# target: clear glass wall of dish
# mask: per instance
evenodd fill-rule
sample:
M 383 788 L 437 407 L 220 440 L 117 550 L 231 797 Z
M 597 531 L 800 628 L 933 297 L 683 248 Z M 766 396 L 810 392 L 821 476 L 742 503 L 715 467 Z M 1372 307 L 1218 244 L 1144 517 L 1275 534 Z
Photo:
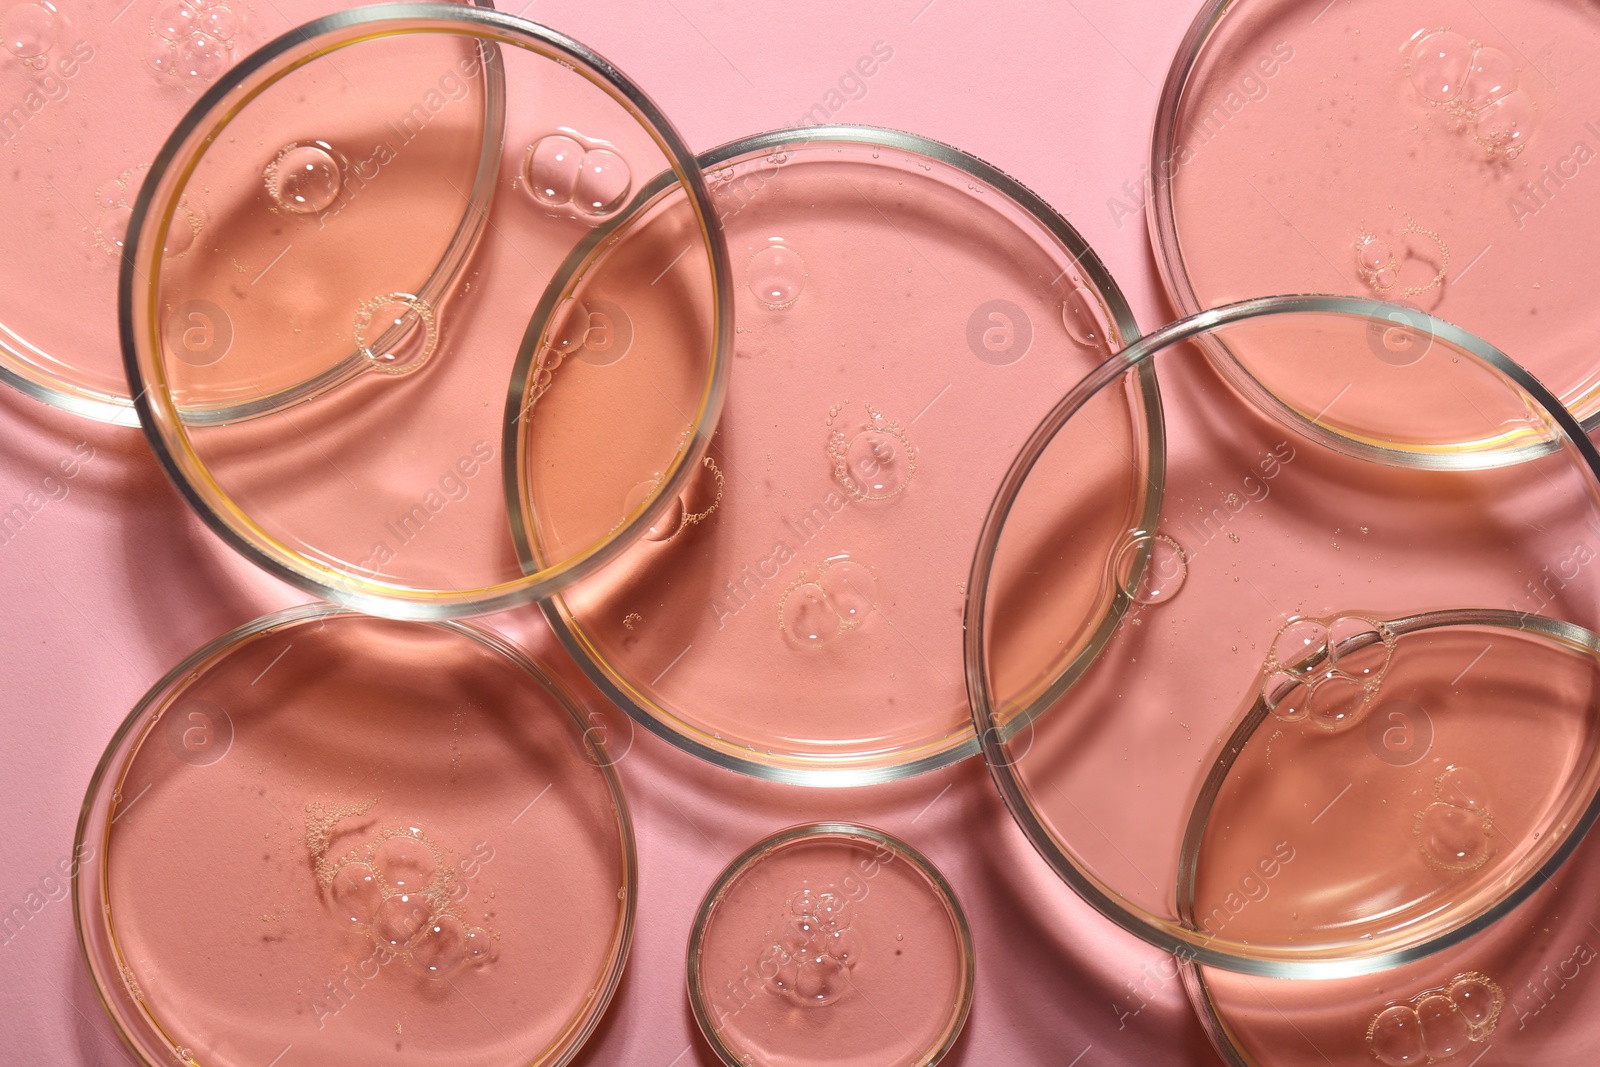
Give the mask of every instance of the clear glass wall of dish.
M 895 131 L 846 125 L 775 131 L 735 142 L 701 156 L 734 270 L 735 349 L 727 404 L 695 481 L 613 565 L 546 602 L 547 617 L 593 680 L 641 723 L 690 753 L 753 776 L 814 785 L 856 785 L 897 778 L 962 759 L 977 750 L 962 679 L 962 617 L 971 553 L 992 490 L 1030 426 L 1077 380 L 1138 334 L 1124 298 L 1091 249 L 1057 212 L 1000 170 L 943 144 Z M 539 308 L 540 348 L 525 349 L 508 405 L 502 453 L 523 564 L 534 574 L 566 554 L 572 496 L 552 494 L 548 456 L 564 446 L 563 427 L 639 358 L 612 276 L 640 258 L 638 234 L 597 234 L 605 248 L 592 267 L 581 249 Z M 1063 632 L 1019 591 L 1012 672 L 1031 676 L 1063 656 L 1089 659 L 1110 633 L 1111 593 L 1075 560 L 1109 554 L 1152 504 L 1145 470 L 1160 450 L 1160 408 L 1152 375 L 1136 373 L 1124 393 L 1096 400 L 1095 423 L 1078 438 L 1079 506 L 1047 538 L 1073 551 L 1018 561 L 1024 571 L 1044 569 L 1079 628 Z M 665 222 L 686 217 L 691 204 L 670 174 L 641 193 Z M 663 476 L 659 471 L 634 484 L 609 486 L 600 509 L 636 509 Z M 676 341 L 692 352 L 700 339 L 680 330 Z
M 390 617 L 433 618 L 485 612 L 528 601 L 597 568 L 656 522 L 695 475 L 721 403 L 730 331 L 726 253 L 700 170 L 664 117 L 637 87 L 579 43 L 513 16 L 448 3 L 362 8 L 318 21 L 270 42 L 231 70 L 193 108 L 158 155 L 133 209 L 121 281 L 122 347 L 141 422 L 161 462 L 199 514 L 234 547 L 265 570 L 339 604 Z M 596 229 L 641 235 L 607 265 L 612 295 L 636 322 L 631 357 L 618 363 L 607 384 L 565 408 L 559 443 L 544 453 L 536 484 L 562 505 L 561 547 L 530 573 L 519 563 L 498 476 L 501 416 L 513 367 L 547 280 L 581 247 L 593 254 Z M 643 178 L 666 173 L 686 208 L 668 218 L 638 197 Z M 161 252 L 190 210 L 205 214 L 208 236 L 179 258 Z M 463 257 L 442 289 L 433 283 L 443 248 Z M 630 487 L 657 478 L 650 492 L 624 503 Z M 308 381 L 287 405 L 282 391 Z
M 1140 938 L 1203 964 L 1255 974 L 1304 977 L 1367 973 L 1440 949 L 1512 909 L 1560 862 L 1594 819 L 1600 756 L 1593 706 L 1600 675 L 1588 638 L 1600 613 L 1600 485 L 1597 454 L 1574 421 L 1532 377 L 1482 340 L 1434 318 L 1396 327 L 1385 304 L 1334 297 L 1281 297 L 1205 312 L 1144 338 L 1082 382 L 1035 431 L 1001 486 L 980 543 L 967 616 L 968 684 L 988 765 L 1020 825 L 1054 869 L 1095 907 Z M 1094 569 L 1116 598 L 1115 633 L 1086 671 L 1040 673 L 1032 686 L 994 685 L 1008 645 L 1004 575 L 1061 513 L 1061 487 L 1077 478 L 1068 432 L 1085 424 L 1091 400 L 1126 389 L 1130 375 L 1153 365 L 1162 380 L 1167 451 L 1151 479 L 1159 501 L 1152 524 L 1126 530 L 1119 550 L 1079 564 Z M 1269 350 L 1282 373 L 1337 375 L 1319 412 L 1302 413 L 1263 388 L 1247 393 L 1217 370 L 1216 348 Z M 1384 361 L 1391 329 L 1408 329 L 1421 358 L 1402 367 Z M 1058 603 L 1046 586 L 1031 590 L 1046 606 Z

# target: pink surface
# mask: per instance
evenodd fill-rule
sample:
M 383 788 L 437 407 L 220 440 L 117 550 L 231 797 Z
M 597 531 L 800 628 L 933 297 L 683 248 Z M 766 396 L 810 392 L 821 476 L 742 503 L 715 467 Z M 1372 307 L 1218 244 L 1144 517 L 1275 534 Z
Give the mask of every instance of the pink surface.
M 27 918 L 0 936 L 0 1063 L 126 1064 L 78 958 L 60 871 L 70 869 L 75 815 L 90 773 L 115 725 L 159 674 L 203 642 L 239 623 L 304 597 L 252 571 L 189 516 L 133 431 L 81 423 L 7 393 L 0 402 L 0 513 L 18 503 L 30 516 L 0 536 L 0 671 L 8 769 L 0 777 L 0 915 L 20 906 Z M 911 0 L 871 7 L 689 3 L 602 5 L 539 0 L 525 12 L 585 41 L 624 69 L 662 104 L 697 150 L 804 117 L 899 126 L 956 144 L 1008 171 L 1063 209 L 1106 261 L 1146 328 L 1171 316 L 1157 296 L 1140 207 L 1147 134 L 1159 83 L 1191 10 L 1090 0 L 1064 6 Z M 683 951 L 695 906 L 724 864 L 753 841 L 785 825 L 814 818 L 851 818 L 878 824 L 926 853 L 950 878 L 974 925 L 979 977 L 972 1016 L 950 1062 L 958 1064 L 1214 1064 L 1191 1018 L 1169 959 L 1111 928 L 1056 882 L 1019 834 L 976 762 L 878 790 L 842 793 L 764 786 L 699 764 L 625 724 L 610 729 L 639 834 L 642 900 L 637 939 L 619 995 L 581 1064 L 685 1066 L 715 1062 L 694 1033 L 684 990 Z M 592 708 L 601 702 L 558 657 L 542 625 L 528 612 L 496 622 L 561 672 Z M 881 40 L 894 52 L 869 78 L 851 73 Z

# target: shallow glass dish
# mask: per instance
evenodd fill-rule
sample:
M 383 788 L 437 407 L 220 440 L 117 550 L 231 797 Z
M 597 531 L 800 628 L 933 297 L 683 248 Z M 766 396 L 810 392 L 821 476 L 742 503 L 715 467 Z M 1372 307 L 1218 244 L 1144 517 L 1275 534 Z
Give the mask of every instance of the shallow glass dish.
M 0 143 L 10 150 L 8 210 L 0 227 L 0 380 L 57 407 L 98 419 L 131 424 L 136 418 L 117 348 L 116 281 L 133 204 L 156 151 L 186 110 L 238 60 L 291 27 L 339 9 L 327 0 L 289 0 L 263 5 L 233 0 L 86 0 L 24 0 L 0 11 Z M 476 140 L 477 151 L 464 151 L 454 175 L 466 191 L 485 194 L 497 166 L 505 87 L 494 67 L 454 88 L 455 108 L 443 122 Z M 454 281 L 483 225 L 482 201 L 466 199 L 438 211 L 419 254 L 433 258 L 418 281 L 423 297 L 436 301 Z M 353 369 L 355 345 L 319 363 L 286 366 L 252 403 L 257 409 L 284 404 L 317 387 L 319 379 Z M 179 262 L 204 259 L 217 220 L 204 214 L 197 199 L 181 208 L 164 244 L 165 256 Z M 217 418 L 243 413 L 224 401 L 210 413 Z M 189 326 L 198 342 L 208 327 L 199 320 Z
M 948 883 L 920 853 L 887 833 L 852 824 L 820 823 L 791 827 L 757 843 L 732 862 L 709 891 L 695 919 L 688 952 L 689 999 L 699 1026 L 721 1061 L 731 1067 L 771 1063 L 860 1067 L 922 1067 L 940 1062 L 958 1037 L 970 1008 L 975 972 L 972 938 L 964 914 Z
M 418 1057 L 472 1067 L 565 1064 L 596 1025 L 620 979 L 632 933 L 637 872 L 630 818 L 610 760 L 569 697 L 515 649 L 486 632 L 459 624 L 385 621 L 314 604 L 269 615 L 225 635 L 188 657 L 152 688 L 115 733 L 89 787 L 76 838 L 73 901 L 80 942 L 99 996 L 124 1040 L 145 1065 L 208 1067 L 373 1065 Z
M 1141 339 L 1087 378 L 1035 431 L 1002 483 L 981 538 L 967 611 L 969 688 L 985 756 L 1013 814 L 1054 869 L 1107 917 L 1153 943 L 1216 967 L 1292 977 L 1366 973 L 1440 950 L 1510 910 L 1563 860 L 1594 819 L 1600 774 L 1600 669 L 1591 635 L 1600 619 L 1600 459 L 1573 419 L 1533 378 L 1480 339 L 1433 318 L 1406 341 L 1425 353 L 1411 366 L 1384 364 L 1370 330 L 1389 310 L 1375 301 L 1286 296 L 1205 312 Z M 1135 372 L 1152 365 L 1161 377 L 1166 451 L 1147 484 L 1155 521 L 1127 528 L 1116 552 L 1080 560 L 1115 596 L 1114 634 L 1079 677 L 997 689 L 992 680 L 1010 622 L 994 582 L 1037 530 L 1093 505 L 1099 487 L 1076 474 L 1076 444 L 1092 427 L 1091 402 L 1126 391 Z M 1308 418 L 1264 390 L 1246 394 L 1217 370 L 1206 350 L 1221 345 L 1270 350 L 1284 375 L 1308 365 L 1378 363 L 1337 392 L 1322 420 Z M 1007 693 L 1044 691 L 1046 700 L 1022 703 Z
M 695 483 L 615 563 L 545 603 L 546 615 L 593 680 L 640 722 L 691 753 L 752 775 L 814 785 L 850 785 L 895 778 L 952 762 L 977 751 L 961 671 L 961 611 L 973 545 L 994 485 L 1030 426 L 1075 382 L 1138 332 L 1125 300 L 1094 254 L 1060 215 L 1002 172 L 955 149 L 914 135 L 865 127 L 825 126 L 766 133 L 702 155 L 733 265 L 736 336 L 728 399 Z M 1125 397 L 1102 405 L 1098 436 L 1080 457 L 1082 475 L 1105 479 L 1103 505 L 1054 533 L 1090 555 L 1110 551 L 1142 492 L 1124 460 L 1146 461 L 1160 435 L 1154 380 L 1143 376 Z M 578 293 L 563 307 L 546 298 L 546 355 L 560 364 L 538 403 L 575 403 L 635 357 L 616 355 L 615 302 Z M 508 494 L 520 501 L 519 545 L 530 568 L 537 569 L 565 522 L 531 475 L 550 439 L 535 420 L 516 419 L 536 381 L 526 357 L 508 406 Z M 1016 670 L 1062 655 L 1061 634 L 1032 630 L 1012 645 Z M 1111 607 L 1097 584 L 1075 586 L 1063 575 L 1059 585 L 1093 617 Z M 669 178 L 655 187 L 664 211 L 685 211 L 683 190 Z M 1105 633 L 1092 627 L 1067 641 L 1073 654 L 1091 651 Z M 653 489 L 655 476 L 626 489 L 636 499 Z
M 1600 151 L 1600 127 L 1592 104 L 1600 95 L 1600 68 L 1589 61 L 1600 45 L 1600 15 L 1592 6 L 1552 0 L 1491 0 L 1465 5 L 1439 0 L 1394 4 L 1372 0 L 1302 3 L 1297 0 L 1211 0 L 1197 15 L 1172 65 L 1161 98 L 1144 189 L 1153 211 L 1151 233 L 1167 291 L 1183 313 L 1272 293 L 1333 293 L 1397 301 L 1412 310 L 1391 312 L 1398 322 L 1423 310 L 1459 324 L 1518 358 L 1591 430 L 1600 418 L 1600 367 L 1591 340 L 1598 326 L 1585 251 L 1600 240 L 1600 199 L 1585 187 Z M 1308 379 L 1278 382 L 1284 399 L 1297 405 L 1319 391 L 1322 375 L 1307 367 Z M 1234 350 L 1235 373 L 1256 374 L 1271 360 L 1267 353 Z M 1113 209 L 1131 214 L 1145 205 L 1129 197 Z M 1397 349 L 1388 358 L 1401 362 L 1415 354 Z
M 128 379 L 147 436 L 167 471 L 206 522 L 265 570 L 340 604 L 387 616 L 429 618 L 484 612 L 527 601 L 596 568 L 661 517 L 696 471 L 720 403 L 731 324 L 725 311 L 727 262 L 703 179 L 692 157 L 649 99 L 602 59 L 571 40 L 516 17 L 452 4 L 367 6 L 321 20 L 274 40 L 229 70 L 193 108 L 159 154 L 135 201 L 121 280 L 122 341 Z M 518 559 L 498 473 L 504 399 L 519 350 L 537 345 L 528 321 L 558 266 L 567 285 L 583 283 L 604 244 L 627 236 L 626 253 L 603 256 L 601 286 L 631 320 L 631 351 L 602 385 L 540 404 L 533 395 L 517 416 L 553 433 L 529 478 L 559 504 L 561 543 L 530 571 Z M 436 299 L 426 289 L 465 205 L 485 215 L 470 257 Z M 667 173 L 685 207 L 669 215 L 637 195 L 643 178 Z M 489 78 L 505 84 L 503 116 L 493 124 L 464 102 Z M 160 252 L 192 213 L 205 217 L 207 238 L 178 258 Z M 315 381 L 286 407 L 273 401 L 290 382 Z M 651 476 L 659 480 L 638 497 L 626 491 Z

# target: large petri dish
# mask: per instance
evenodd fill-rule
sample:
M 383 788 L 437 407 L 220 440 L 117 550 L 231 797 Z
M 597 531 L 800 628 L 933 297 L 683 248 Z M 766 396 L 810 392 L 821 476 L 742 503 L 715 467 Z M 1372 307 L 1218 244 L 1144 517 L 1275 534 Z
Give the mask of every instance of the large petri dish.
M 197 103 L 159 154 L 135 204 L 121 282 L 122 346 L 141 424 L 168 472 L 205 521 L 256 564 L 331 601 L 384 616 L 429 618 L 483 612 L 525 601 L 593 569 L 658 518 L 695 471 L 720 402 L 726 341 L 726 256 L 699 169 L 660 113 L 629 81 L 579 44 L 514 16 L 448 4 L 366 6 L 284 34 L 234 67 Z M 595 406 L 530 404 L 520 415 L 560 431 L 532 474 L 548 494 L 567 499 L 560 550 L 530 570 L 520 563 L 496 472 L 505 394 L 533 312 L 557 268 L 567 263 L 566 285 L 581 283 L 606 233 L 614 239 L 638 233 L 627 254 L 605 258 L 605 281 L 638 322 L 632 355 L 613 377 L 630 390 L 626 413 L 589 394 Z M 480 240 L 437 300 L 425 293 L 440 242 L 456 239 L 455 221 L 467 205 L 483 214 Z M 683 209 L 668 218 L 635 196 L 641 177 L 663 173 L 682 191 Z M 462 103 L 491 75 L 505 84 L 503 121 L 487 126 Z M 210 239 L 177 259 L 161 253 L 189 212 L 205 216 Z M 637 498 L 595 496 L 595 488 L 654 477 L 658 488 Z M 287 407 L 270 402 L 283 384 L 332 366 Z M 492 148 L 495 165 L 480 175 L 477 161 Z
M 1357 1067 L 1450 1064 L 1538 1063 L 1550 1067 L 1576 1067 L 1593 1062 L 1599 1037 L 1594 1020 L 1600 987 L 1588 980 L 1595 962 L 1600 884 L 1600 843 L 1587 837 L 1557 874 L 1521 905 L 1470 938 L 1435 955 L 1378 973 L 1355 978 L 1297 981 L 1241 975 L 1207 967 L 1185 966 L 1185 984 L 1200 1019 L 1225 1062 L 1235 1067 Z M 1445 778 L 1432 802 L 1466 810 L 1466 821 L 1493 827 L 1497 797 L 1466 777 L 1471 768 L 1435 763 L 1415 723 L 1390 722 L 1395 742 L 1388 757 L 1426 763 L 1429 777 Z M 1274 891 L 1259 874 L 1251 889 L 1260 904 L 1270 904 Z
M 970 1008 L 975 972 L 973 943 L 963 910 L 943 876 L 916 849 L 881 831 L 853 824 L 819 823 L 792 827 L 757 843 L 730 864 L 709 891 L 697 914 L 688 949 L 688 990 L 696 1021 L 721 1062 L 733 1067 L 768 1064 L 862 1067 L 923 1067 L 941 1062 L 959 1036 Z
M 1428 350 L 1422 363 L 1351 383 L 1338 399 L 1339 427 L 1305 418 L 1267 392 L 1241 393 L 1208 359 L 1212 345 L 1270 350 L 1288 373 L 1309 362 L 1375 360 L 1369 328 L 1389 311 L 1380 302 L 1289 296 L 1249 302 L 1187 318 L 1137 343 L 1086 379 L 1034 433 L 1000 487 L 980 544 L 967 614 L 969 686 L 986 758 L 1014 816 L 1053 868 L 1101 912 L 1142 938 L 1205 964 L 1255 974 L 1304 977 L 1367 973 L 1449 946 L 1509 910 L 1558 865 L 1594 819 L 1600 774 L 1600 663 L 1595 656 L 1600 459 L 1573 419 L 1533 378 L 1480 339 L 1437 320 L 1410 342 Z M 989 678 L 1005 632 L 992 580 L 1037 526 L 1093 497 L 1064 438 L 1096 395 L 1124 389 L 1130 374 L 1151 364 L 1160 371 L 1166 435 L 1164 466 L 1152 472 L 1160 507 L 1152 525 L 1127 530 L 1119 551 L 1087 561 L 1117 593 L 1116 632 L 1087 670 L 1043 703 L 1009 702 Z M 1426 727 L 1429 761 L 1408 763 L 1392 750 Z M 1492 799 L 1492 819 L 1448 798 L 1485 790 Z M 1442 778 L 1452 766 L 1472 772 L 1458 781 Z
M 1600 367 L 1589 341 L 1598 324 L 1580 251 L 1600 237 L 1600 200 L 1582 190 L 1600 145 L 1592 103 L 1600 94 L 1600 69 L 1588 61 L 1600 46 L 1600 16 L 1591 6 L 1551 0 L 1490 0 L 1466 6 L 1437 0 L 1399 5 L 1367 0 L 1305 4 L 1288 0 L 1213 0 L 1198 14 L 1170 70 L 1159 107 L 1146 188 L 1153 208 L 1152 237 L 1167 290 L 1183 313 L 1277 292 L 1335 293 L 1396 301 L 1457 323 L 1519 358 L 1591 430 L 1600 418 Z M 1320 375 L 1308 381 L 1282 379 L 1274 386 L 1292 403 L 1318 391 Z M 1266 353 L 1234 350 L 1238 373 L 1259 374 L 1272 362 Z
M 77 834 L 74 906 L 80 942 L 102 1001 L 125 1041 L 144 1064 L 219 1067 L 385 1064 L 412 1060 L 492 1067 L 566 1063 L 596 1024 L 620 979 L 631 936 L 637 867 L 628 812 L 609 758 L 568 696 L 521 654 L 486 632 L 458 624 L 385 621 L 314 604 L 270 615 L 233 631 L 193 654 L 153 687 L 116 732 L 90 784 Z
M 1012 179 L 969 155 L 914 135 L 866 127 L 827 126 L 772 132 L 726 145 L 701 157 L 733 262 L 736 342 L 728 400 L 695 484 L 612 565 L 545 603 L 546 615 L 597 685 L 638 720 L 687 751 L 751 775 L 814 785 L 850 785 L 896 778 L 948 763 L 977 751 L 961 669 L 961 605 L 983 509 L 1023 434 L 1077 380 L 1138 332 L 1126 302 L 1091 250 L 1061 216 Z M 1126 397 L 1106 401 L 1081 455 L 1081 474 L 1106 482 L 1100 506 L 1052 532 L 1089 556 L 1109 551 L 1146 500 L 1144 479 L 1128 475 L 1127 457 L 1146 464 L 1160 433 L 1153 379 L 1140 378 Z M 604 389 L 634 355 L 619 355 L 614 299 L 601 288 L 561 309 L 546 299 L 546 350 L 562 357 L 555 383 L 537 402 L 589 404 L 583 390 Z M 537 568 L 562 516 L 527 478 L 554 437 L 534 420 L 511 419 L 504 445 L 509 493 L 521 502 L 523 558 Z M 1105 636 L 1094 626 L 1065 635 L 1030 615 L 1010 647 L 1013 671 L 1034 676 L 1038 659 L 1083 654 Z M 1083 616 L 1099 620 L 1111 607 L 1099 585 L 1061 577 L 1056 589 L 1085 600 Z M 655 185 L 664 212 L 685 212 L 682 188 L 669 178 Z M 607 506 L 648 493 L 658 476 L 614 488 Z M 517 415 L 534 386 L 526 365 L 507 412 Z
M 9 150 L 8 200 L 13 206 L 0 225 L 0 379 L 45 402 L 94 418 L 131 424 L 136 420 L 117 344 L 116 281 L 133 202 L 159 147 L 182 116 L 238 59 L 300 23 L 339 10 L 325 0 L 292 0 L 264 5 L 232 0 L 27 0 L 0 11 L 0 139 Z M 452 175 L 464 190 L 476 190 L 497 168 L 504 85 L 492 66 L 485 77 L 462 81 L 453 110 L 438 123 L 437 137 L 449 128 L 463 146 Z M 437 300 L 453 281 L 483 224 L 482 204 L 462 199 L 433 213 L 414 253 L 431 261 L 417 281 L 427 299 Z M 344 351 L 280 367 L 256 406 L 288 403 L 326 376 L 349 370 L 356 352 L 353 344 Z M 167 240 L 166 254 L 180 263 L 206 261 L 213 228 L 226 221 L 204 215 L 197 200 L 181 210 Z M 416 76 L 394 71 L 395 88 L 416 83 Z M 369 158 L 358 153 L 342 163 L 351 168 Z M 212 415 L 231 413 L 225 401 Z M 196 322 L 196 340 L 206 327 Z

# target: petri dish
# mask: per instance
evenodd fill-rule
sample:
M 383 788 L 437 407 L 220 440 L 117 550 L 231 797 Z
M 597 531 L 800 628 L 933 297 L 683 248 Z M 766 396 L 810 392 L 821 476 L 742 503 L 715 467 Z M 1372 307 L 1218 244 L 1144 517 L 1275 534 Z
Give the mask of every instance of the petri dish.
M 1308 420 L 1268 392 L 1244 393 L 1210 361 L 1211 346 L 1269 348 L 1288 373 L 1309 362 L 1375 360 L 1368 329 L 1387 312 L 1382 302 L 1329 297 L 1275 297 L 1204 312 L 1140 340 L 1086 379 L 1037 429 L 1002 482 L 981 538 L 967 615 L 969 688 L 985 757 L 1015 818 L 1055 871 L 1102 913 L 1142 938 L 1207 966 L 1271 976 L 1322 977 L 1370 973 L 1449 946 L 1512 908 L 1556 868 L 1594 819 L 1600 775 L 1600 664 L 1593 651 L 1600 458 L 1571 416 L 1525 371 L 1468 332 L 1430 318 L 1425 375 L 1355 380 L 1337 401 L 1341 426 Z M 1059 435 L 1082 419 L 1088 402 L 1152 363 L 1162 378 L 1166 453 L 1151 477 L 1158 504 L 1153 524 L 1127 530 L 1118 550 L 1091 562 L 1117 597 L 1115 634 L 1070 685 L 1040 679 L 1051 699 L 1027 705 L 989 682 L 1005 619 L 990 588 L 1037 526 L 1093 497 L 1094 486 L 1074 480 L 1075 455 Z M 1450 767 L 1465 767 L 1492 797 L 1490 816 L 1441 795 L 1480 786 L 1440 781 Z
M 0 11 L 0 97 L 5 107 L 0 138 L 11 151 L 8 196 L 19 207 L 0 226 L 0 379 L 47 403 L 96 419 L 132 424 L 136 419 L 117 345 L 116 283 L 132 207 L 154 155 L 185 111 L 235 63 L 264 43 L 303 22 L 339 10 L 325 0 L 289 0 L 258 6 L 235 0 L 60 0 L 24 0 Z M 453 112 L 439 125 L 473 141 L 473 150 L 464 149 L 454 175 L 466 191 L 476 188 L 479 169 L 488 177 L 498 164 L 498 136 L 486 136 L 503 118 L 503 85 L 492 67 L 487 77 L 462 82 Z M 479 205 L 459 200 L 446 212 L 441 205 L 415 252 L 433 260 L 417 282 L 433 300 L 451 283 L 484 222 Z M 216 221 L 200 212 L 198 202 L 181 208 L 164 250 L 177 263 L 202 261 Z M 269 403 L 286 403 L 355 356 L 354 346 L 316 366 L 288 365 L 271 381 Z M 301 163 L 311 163 L 310 183 L 325 179 L 330 156 L 317 157 L 309 139 Z M 203 317 L 188 327 L 197 348 L 215 347 Z M 345 167 L 367 161 L 359 153 Z M 398 88 L 408 77 L 394 71 Z
M 688 994 L 698 1025 L 722 1062 L 734 1067 L 756 1064 L 837 1064 L 852 1067 L 910 1067 L 940 1063 L 959 1035 L 970 1007 L 974 974 L 973 946 L 966 918 L 947 881 L 919 852 L 882 831 L 852 824 L 818 823 L 788 828 L 752 846 L 720 875 L 697 912 L 688 951 Z
M 1551 0 L 1491 0 L 1466 8 L 1439 0 L 1397 6 L 1370 0 L 1307 6 L 1287 0 L 1213 0 L 1197 15 L 1170 71 L 1160 101 L 1146 188 L 1154 211 L 1151 232 L 1166 289 L 1183 313 L 1272 293 L 1309 292 L 1380 298 L 1408 305 L 1396 322 L 1425 311 L 1456 323 L 1515 355 L 1591 430 L 1600 419 L 1600 368 L 1587 341 L 1597 324 L 1574 252 L 1600 233 L 1600 203 L 1580 190 L 1600 142 L 1590 103 L 1600 91 L 1600 70 L 1586 62 L 1600 45 L 1600 18 L 1588 7 Z M 1281 373 L 1273 385 L 1291 402 L 1307 402 L 1323 379 L 1291 380 Z M 1272 366 L 1266 352 L 1232 351 L 1234 373 L 1260 375 Z
M 1600 886 L 1600 850 L 1592 837 L 1580 843 L 1564 867 L 1517 908 L 1465 940 L 1437 954 L 1368 976 L 1298 981 L 1239 975 L 1215 968 L 1186 966 L 1184 982 L 1198 1015 L 1224 1061 L 1235 1067 L 1287 1067 L 1313 1064 L 1354 1067 L 1511 1062 L 1577 1067 L 1594 1059 L 1596 987 L 1586 979 L 1596 959 L 1596 893 Z M 1429 777 L 1451 775 L 1441 790 L 1455 806 L 1468 801 L 1468 811 L 1493 821 L 1495 797 L 1474 798 L 1458 786 L 1464 769 L 1439 764 L 1418 750 Z M 1276 889 L 1254 888 L 1262 903 L 1269 904 Z
M 128 1046 L 148 1065 L 375 1064 L 411 1059 L 512 1067 L 568 1062 L 601 1016 L 620 978 L 632 932 L 637 866 L 628 811 L 610 760 L 569 697 L 520 653 L 489 633 L 458 624 L 381 620 L 312 604 L 260 618 L 199 649 L 152 688 L 113 736 L 88 790 L 76 840 L 75 916 L 82 949 L 103 1003 Z
M 135 204 L 121 280 L 122 347 L 141 425 L 166 470 L 201 516 L 234 547 L 266 570 L 336 603 L 388 617 L 434 618 L 485 612 L 524 602 L 595 568 L 660 517 L 695 471 L 722 396 L 726 256 L 695 161 L 650 101 L 603 60 L 576 43 L 517 17 L 453 4 L 369 6 L 319 20 L 274 40 L 231 68 L 192 109 L 159 154 Z M 538 481 L 549 495 L 583 494 L 596 485 L 660 474 L 659 493 L 565 509 L 561 551 L 528 570 L 516 554 L 497 472 L 504 397 L 533 312 L 558 266 L 575 285 L 607 235 L 637 234 L 627 255 L 608 258 L 607 280 L 638 322 L 632 357 L 618 368 L 634 402 L 620 431 L 615 409 L 545 405 L 522 416 L 560 425 L 559 443 L 541 454 Z M 424 290 L 463 210 L 481 215 L 477 243 L 436 300 Z M 635 200 L 641 178 L 664 173 L 683 190 L 684 209 L 668 219 Z M 205 216 L 209 238 L 178 259 L 161 253 L 187 211 Z M 465 103 L 488 78 L 504 83 L 504 113 L 491 125 Z M 315 370 L 321 374 L 286 407 L 271 399 Z
M 1009 177 L 971 156 L 916 135 L 866 127 L 824 126 L 776 131 L 732 143 L 701 156 L 733 265 L 736 338 L 728 398 L 695 483 L 615 563 L 545 603 L 546 616 L 593 680 L 619 705 L 680 748 L 751 775 L 813 785 L 850 785 L 896 778 L 948 763 L 976 752 L 961 668 L 961 616 L 972 549 L 990 494 L 1023 435 L 1054 400 L 1138 331 L 1122 295 L 1090 249 L 1061 216 Z M 1140 379 L 1127 397 L 1106 404 L 1080 463 L 1108 482 L 1101 506 L 1058 533 L 1091 554 L 1107 551 L 1145 498 L 1142 479 L 1128 477 L 1125 457 L 1147 457 L 1160 430 L 1153 379 Z M 607 309 L 619 305 L 602 290 L 561 310 L 546 299 L 545 351 L 564 355 L 556 383 L 538 402 L 588 404 L 582 393 L 563 401 L 562 389 L 599 388 L 625 364 Z M 504 443 L 509 495 L 520 502 L 519 547 L 536 569 L 562 515 L 528 478 L 552 435 L 529 419 L 511 424 Z M 1014 645 L 1014 659 L 1084 652 L 1100 638 L 1091 629 Z M 607 506 L 648 493 L 659 474 L 613 489 Z M 658 182 L 664 212 L 684 211 L 681 187 Z M 1069 594 L 1099 601 L 1088 615 L 1102 616 L 1111 606 L 1093 583 Z M 519 412 L 532 385 L 526 365 L 507 412 Z

